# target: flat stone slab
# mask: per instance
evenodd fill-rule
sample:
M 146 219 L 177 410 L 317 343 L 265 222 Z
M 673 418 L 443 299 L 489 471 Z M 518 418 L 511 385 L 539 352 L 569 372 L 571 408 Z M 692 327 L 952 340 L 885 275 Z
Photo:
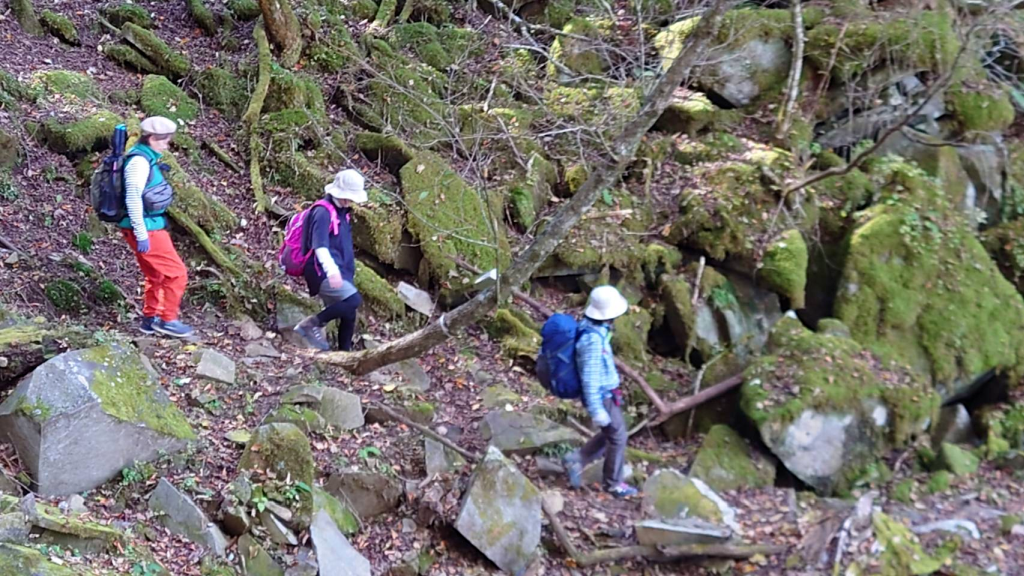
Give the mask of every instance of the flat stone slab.
M 326 511 L 320 510 L 314 516 L 310 529 L 310 533 L 317 556 L 321 575 L 354 576 L 372 576 L 370 562 L 356 550 L 338 528 Z
M 732 531 L 726 527 L 706 522 L 696 519 L 686 519 L 669 523 L 656 520 L 646 520 L 637 522 L 634 526 L 639 544 L 646 546 L 673 546 L 691 544 L 700 544 L 721 543 L 731 539 Z
M 575 431 L 539 416 L 524 412 L 492 411 L 485 416 L 481 432 L 491 444 L 506 454 L 528 455 L 536 452 L 546 446 L 565 443 L 575 445 L 582 444 L 584 439 Z
M 160 514 L 159 521 L 171 532 L 184 536 L 190 540 L 207 547 L 218 556 L 225 557 L 228 544 L 227 538 L 216 525 L 210 522 L 200 508 L 187 496 L 179 491 L 165 478 L 161 478 L 149 499 L 149 509 Z
M 192 360 L 197 364 L 196 372 L 196 376 L 223 383 L 233 385 L 236 380 L 236 366 L 234 361 L 222 354 L 214 350 L 206 349 L 196 351 Z

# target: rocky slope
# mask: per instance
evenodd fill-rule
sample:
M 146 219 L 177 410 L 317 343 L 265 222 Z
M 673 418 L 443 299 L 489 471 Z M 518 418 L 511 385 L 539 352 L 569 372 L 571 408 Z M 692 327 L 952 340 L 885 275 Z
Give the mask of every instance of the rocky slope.
M 5 574 L 367 574 L 604 573 L 567 554 L 541 509 L 553 511 L 580 550 L 641 544 L 649 557 L 682 545 L 768 546 L 727 560 L 703 548 L 675 560 L 674 573 L 817 573 L 837 567 L 846 574 L 1014 574 L 1021 570 L 1024 422 L 1020 384 L 1024 369 L 1024 195 L 1024 11 L 998 5 L 811 2 L 801 7 L 803 33 L 795 34 L 791 6 L 743 5 L 728 10 L 708 54 L 645 139 L 619 184 L 607 190 L 535 275 L 528 292 L 554 310 L 575 309 L 598 282 L 616 283 L 633 305 L 616 324 L 616 352 L 669 401 L 740 373 L 740 389 L 631 437 L 630 466 L 644 498 L 625 502 L 567 489 L 556 457 L 582 440 L 580 406 L 550 399 L 531 377 L 541 318 L 514 303 L 425 356 L 357 378 L 317 360 L 288 330 L 310 308 L 300 285 L 279 275 L 274 260 L 285 216 L 317 196 L 334 171 L 351 165 L 367 175 L 371 201 L 356 214 L 357 284 L 365 296 L 361 348 L 406 332 L 474 293 L 475 269 L 505 268 L 585 180 L 619 130 L 638 110 L 653 76 L 679 54 L 701 23 L 689 7 L 670 2 L 602 3 L 557 0 L 517 3 L 511 25 L 502 4 L 419 1 L 292 2 L 301 49 L 285 48 L 253 0 L 105 2 L 14 0 L 0 25 L 0 307 L 0 433 L 0 567 Z M 184 316 L 200 328 L 199 341 L 183 343 L 136 337 L 140 278 L 124 242 L 89 213 L 85 186 L 115 124 L 125 121 L 133 135 L 147 113 L 179 121 L 168 177 L 177 191 L 173 234 L 192 271 Z M 631 426 L 658 416 L 647 396 L 629 384 Z M 433 306 L 407 306 L 397 287 L 426 290 Z M 629 573 L 664 569 L 633 557 L 618 563 Z M 465 451 L 461 456 L 410 425 L 421 424 Z

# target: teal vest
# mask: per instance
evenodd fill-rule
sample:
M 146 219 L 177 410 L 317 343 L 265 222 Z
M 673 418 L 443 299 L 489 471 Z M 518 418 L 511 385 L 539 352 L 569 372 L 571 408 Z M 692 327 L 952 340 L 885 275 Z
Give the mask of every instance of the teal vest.
M 162 171 L 157 164 L 162 155 L 145 144 L 136 144 L 127 152 L 126 157 L 133 154 L 146 157 L 150 165 L 150 174 L 142 195 L 145 200 L 146 192 L 157 188 L 169 186 Z M 144 200 L 144 223 L 147 231 L 162 230 L 167 226 L 166 209 L 150 212 L 145 210 L 146 203 Z M 129 217 L 125 217 L 119 224 L 120 228 L 131 229 L 132 227 Z

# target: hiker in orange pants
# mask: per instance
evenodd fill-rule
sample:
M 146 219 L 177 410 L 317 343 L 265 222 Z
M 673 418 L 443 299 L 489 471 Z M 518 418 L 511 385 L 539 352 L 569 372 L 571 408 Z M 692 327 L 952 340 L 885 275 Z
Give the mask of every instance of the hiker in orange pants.
M 173 190 L 163 174 L 164 167 L 159 161 L 162 154 L 166 152 L 177 127 L 175 122 L 167 118 L 157 116 L 147 118 L 141 123 L 142 135 L 139 141 L 127 154 L 124 169 L 125 202 L 127 215 L 119 224 L 124 237 L 134 253 L 145 280 L 144 311 L 140 330 L 147 334 L 157 333 L 168 336 L 182 338 L 190 336 L 194 329 L 178 320 L 180 305 L 187 283 L 187 269 L 175 249 L 167 229 L 168 223 L 166 212 L 173 199 Z

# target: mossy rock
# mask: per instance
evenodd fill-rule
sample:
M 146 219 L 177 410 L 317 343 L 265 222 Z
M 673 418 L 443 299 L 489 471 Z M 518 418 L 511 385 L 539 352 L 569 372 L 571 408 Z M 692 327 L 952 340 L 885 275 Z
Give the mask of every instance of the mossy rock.
M 1019 292 L 1024 293 L 1024 219 L 1018 219 L 984 230 L 981 235 L 982 242 L 1006 279 L 1014 284 Z
M 406 305 L 399 297 L 397 291 L 390 283 L 364 264 L 357 260 L 354 280 L 354 284 L 361 294 L 369 307 L 381 317 L 394 320 L 405 318 Z
M 207 35 L 215 35 L 219 29 L 217 19 L 213 12 L 204 4 L 203 0 L 186 0 L 186 5 L 192 18 Z
M 129 46 L 122 44 L 108 44 L 103 46 L 103 54 L 126 69 L 148 74 L 161 72 L 157 66 L 140 53 Z
M 714 105 L 703 93 L 695 92 L 687 95 L 670 103 L 654 125 L 654 129 L 674 134 L 686 134 L 692 137 L 696 136 L 699 132 L 710 129 L 721 130 L 738 119 L 734 112 L 723 110 Z
M 258 19 L 262 14 L 259 4 L 254 0 L 227 0 L 226 5 L 231 14 L 239 21 L 246 22 Z
M 44 292 L 52 304 L 59 310 L 63 312 L 74 313 L 79 313 L 85 311 L 85 306 L 82 289 L 72 282 L 62 279 L 58 279 L 50 282 L 44 287 Z
M 246 106 L 248 99 L 248 90 L 245 82 L 229 71 L 220 67 L 212 67 L 202 70 L 197 76 L 195 86 L 196 91 L 202 96 L 204 104 L 211 106 L 231 118 L 239 117 Z
M 355 145 L 370 161 L 382 163 L 392 174 L 398 174 L 399 170 L 415 156 L 416 150 L 409 146 L 398 137 L 394 135 L 369 132 L 362 132 L 355 135 Z
M 469 185 L 438 155 L 429 152 L 422 152 L 402 168 L 399 173 L 403 196 L 409 213 L 408 222 L 409 231 L 419 240 L 432 278 L 441 285 L 460 288 L 459 275 L 462 271 L 455 265 L 454 258 L 459 257 L 481 270 L 504 269 L 510 261 L 510 249 L 502 228 L 491 229 L 497 218 L 493 200 Z
M 443 75 L 427 65 L 417 63 L 398 54 L 385 42 L 378 40 L 371 44 L 370 51 L 372 61 L 378 69 L 379 76 L 370 80 L 366 98 L 369 103 L 364 112 L 357 111 L 364 121 L 382 130 L 386 128 L 403 135 L 411 142 L 428 146 L 450 137 L 446 122 L 454 116 L 445 103 L 439 96 L 439 92 L 447 82 Z
M 807 280 L 808 253 L 806 244 L 800 231 L 795 229 L 784 232 L 769 246 L 762 261 L 762 266 L 759 271 L 760 279 L 764 281 L 770 289 L 787 298 L 792 309 L 803 309 L 805 301 L 805 291 Z
M 371 254 L 383 263 L 393 265 L 398 261 L 401 249 L 402 235 L 405 225 L 405 215 L 397 199 L 380 189 L 372 188 L 368 192 L 368 202 L 355 206 L 355 216 L 352 221 L 352 235 L 355 246 Z
M 984 82 L 972 89 L 962 85 L 947 92 L 946 99 L 951 110 L 962 131 L 968 134 L 976 132 L 1002 132 L 1013 124 L 1015 117 L 1015 108 L 1009 94 L 1002 86 L 992 83 Z
M 603 53 L 596 49 L 603 35 L 600 27 L 591 20 L 576 17 L 569 20 L 561 30 L 567 36 L 557 36 L 551 46 L 547 75 L 549 79 L 562 78 L 565 74 L 562 69 L 568 69 L 570 78 L 574 75 L 584 77 L 591 76 L 600 77 L 610 68 L 611 64 Z M 593 39 L 591 42 L 583 38 Z
M 256 429 L 239 462 L 239 469 L 274 474 L 276 478 L 282 480 L 289 477 L 292 483 L 303 482 L 307 488 L 312 488 L 316 469 L 311 447 L 308 439 L 299 428 L 292 424 L 277 423 L 263 425 Z M 299 501 L 296 512 L 295 523 L 297 527 L 308 526 L 312 518 L 313 504 L 313 494 L 304 490 L 299 490 Z
M 49 10 L 44 10 L 40 15 L 40 20 L 44 28 L 53 36 L 65 43 L 74 46 L 80 45 L 78 30 L 70 19 L 65 16 Z
M 969 475 L 977 472 L 980 464 L 980 459 L 969 451 L 954 444 L 943 443 L 939 451 L 937 465 L 953 474 L 958 476 L 965 475 Z
M 835 308 L 835 316 L 848 325 L 854 337 L 884 360 L 903 362 L 931 381 L 945 399 L 969 388 L 977 377 L 993 369 L 1006 372 L 1013 381 L 1024 372 L 1024 341 L 1017 337 L 1024 329 L 1024 299 L 1001 274 L 959 212 L 948 204 L 943 190 L 917 168 L 895 160 L 879 163 L 872 176 L 884 184 L 885 202 L 862 212 L 848 241 L 848 253 Z
M 105 6 L 100 9 L 100 14 L 109 22 L 114 26 L 119 28 L 128 23 L 132 23 L 142 28 L 148 29 L 153 27 L 153 20 L 149 11 L 139 5 L 131 3 L 122 3 Z
M 332 180 L 332 176 L 320 165 L 315 156 L 309 156 L 306 152 L 275 148 L 270 156 L 268 164 L 273 171 L 270 182 L 278 186 L 287 188 L 307 200 L 318 200 L 324 196 L 323 186 Z
M 651 314 L 645 309 L 635 306 L 630 308 L 629 312 L 615 320 L 612 340 L 612 344 L 615 354 L 632 365 L 639 366 L 646 366 L 649 360 L 647 349 L 648 336 L 653 320 Z
M 745 439 L 731 428 L 724 425 L 715 425 L 708 432 L 694 460 L 690 473 L 694 477 L 702 479 L 708 486 L 717 491 L 727 491 L 750 488 L 762 488 L 774 486 L 775 466 L 747 443 Z
M 645 231 L 653 222 L 653 212 L 643 197 L 635 197 L 626 190 L 616 189 L 605 193 L 602 200 L 591 209 L 597 212 L 612 210 L 632 210 L 629 214 L 610 222 L 604 218 L 589 218 L 582 221 L 570 231 L 553 253 L 557 260 L 574 270 L 581 272 L 594 272 L 609 267 L 623 272 L 627 282 L 637 285 L 643 282 L 643 261 L 645 246 L 638 232 Z
M 936 72 L 944 72 L 951 67 L 960 48 L 960 41 L 956 32 L 952 12 L 945 10 L 918 12 L 911 17 L 895 17 L 891 14 L 877 14 L 872 17 L 858 19 L 845 23 L 823 23 L 806 33 L 805 57 L 820 70 L 831 70 L 831 75 L 838 80 L 850 79 L 885 61 L 886 65 L 914 69 L 922 68 Z M 837 44 L 843 48 L 836 53 Z
M 544 94 L 544 103 L 555 116 L 565 121 L 576 122 L 589 127 L 599 128 L 604 134 L 613 134 L 635 116 L 640 106 L 639 93 L 633 89 L 614 86 L 596 87 L 551 86 Z
M 771 333 L 765 356 L 753 363 L 744 373 L 744 384 L 741 388 L 741 408 L 759 429 L 763 440 L 791 472 L 821 493 L 846 492 L 876 461 L 876 454 L 890 447 L 904 446 L 937 417 L 940 400 L 928 381 L 904 366 L 879 359 L 853 340 L 810 332 L 797 320 L 786 317 L 777 323 Z M 828 450 L 819 449 L 823 441 L 833 447 Z
M 325 107 L 323 94 L 318 83 L 312 78 L 306 75 L 292 72 L 273 64 L 270 84 L 263 108 L 265 113 L 293 109 L 306 111 L 312 117 L 323 117 Z
M 916 535 L 907 527 L 882 512 L 875 512 L 871 520 L 876 539 L 882 550 L 879 559 L 880 574 L 884 576 L 897 576 L 907 575 L 922 576 L 934 573 L 943 567 L 952 551 L 940 551 L 939 555 L 934 557 L 926 553 Z
M 35 133 L 47 147 L 54 152 L 60 154 L 80 154 L 107 149 L 114 128 L 122 122 L 120 118 L 109 112 L 101 111 L 79 120 L 63 123 L 54 118 L 46 121 Z
M 178 80 L 188 75 L 191 70 L 191 65 L 188 59 L 180 53 L 175 51 L 154 33 L 131 22 L 122 25 L 122 32 L 127 40 L 147 58 L 162 75 L 166 76 L 171 80 Z
M 0 573 L 13 575 L 28 574 L 35 576 L 76 576 L 76 572 L 67 566 L 51 562 L 47 557 L 34 547 L 29 547 L 8 543 L 0 543 Z
M 643 509 L 646 516 L 670 521 L 685 518 L 694 518 L 721 525 L 726 519 L 724 502 L 700 480 L 688 478 L 673 470 L 658 470 L 645 482 L 643 489 Z
M 529 320 L 506 308 L 500 308 L 495 313 L 494 317 L 486 326 L 487 331 L 491 338 L 500 342 L 502 352 L 507 358 L 515 359 L 520 357 L 534 359 L 538 354 L 541 340 L 538 330 Z
M 313 487 L 313 509 L 314 515 L 321 510 L 326 511 L 341 532 L 346 535 L 350 536 L 355 534 L 359 531 L 360 525 L 359 520 L 351 510 L 332 495 L 319 487 Z
M 275 423 L 285 423 L 295 425 L 306 433 L 321 432 L 326 428 L 326 423 L 323 417 L 315 411 L 305 406 L 293 404 L 284 404 L 266 417 L 264 422 L 268 424 Z
M 378 4 L 373 0 L 355 0 L 345 5 L 349 15 L 359 21 L 370 21 L 374 19 L 378 11 Z
M 36 90 L 52 97 L 59 97 L 66 100 L 69 96 L 79 100 L 87 100 L 98 101 L 102 99 L 99 87 L 95 80 L 84 74 L 66 70 L 50 70 L 37 72 L 32 76 L 31 87 Z
M 140 98 L 140 105 L 144 113 L 148 116 L 163 116 L 179 122 L 188 122 L 194 120 L 199 114 L 199 104 L 176 85 L 163 76 L 155 75 L 148 75 L 143 80 Z

